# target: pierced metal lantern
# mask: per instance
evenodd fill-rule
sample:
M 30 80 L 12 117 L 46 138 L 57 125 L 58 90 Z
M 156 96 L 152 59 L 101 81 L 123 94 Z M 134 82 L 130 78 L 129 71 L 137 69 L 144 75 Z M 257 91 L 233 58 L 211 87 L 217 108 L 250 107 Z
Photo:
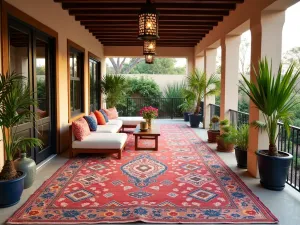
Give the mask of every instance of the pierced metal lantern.
M 156 53 L 156 40 L 145 40 L 144 43 L 143 53 L 144 55 L 148 55 L 150 54 L 155 55 Z
M 146 55 L 145 56 L 145 62 L 148 64 L 153 64 L 154 62 L 154 55 L 150 54 Z
M 143 40 L 155 40 L 159 38 L 158 33 L 158 25 L 159 13 L 153 5 L 150 0 L 147 0 L 146 4 L 144 6 L 141 10 L 139 14 L 139 32 L 138 39 Z

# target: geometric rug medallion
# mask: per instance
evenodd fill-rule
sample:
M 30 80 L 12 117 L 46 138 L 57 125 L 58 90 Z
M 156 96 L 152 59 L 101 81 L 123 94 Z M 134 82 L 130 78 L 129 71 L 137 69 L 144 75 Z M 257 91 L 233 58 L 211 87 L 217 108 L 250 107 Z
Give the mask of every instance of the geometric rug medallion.
M 85 224 L 108 223 L 121 223 L 142 221 L 152 223 L 233 223 L 274 223 L 279 222 L 266 207 L 247 187 L 240 179 L 190 128 L 185 125 L 161 125 L 161 135 L 159 139 L 159 151 L 134 151 L 134 137 L 129 133 L 129 139 L 121 161 L 109 156 L 105 158 L 98 155 L 81 156 L 71 159 L 43 184 L 15 214 L 8 220 L 8 224 Z M 151 146 L 153 140 L 143 139 L 139 144 L 143 146 Z

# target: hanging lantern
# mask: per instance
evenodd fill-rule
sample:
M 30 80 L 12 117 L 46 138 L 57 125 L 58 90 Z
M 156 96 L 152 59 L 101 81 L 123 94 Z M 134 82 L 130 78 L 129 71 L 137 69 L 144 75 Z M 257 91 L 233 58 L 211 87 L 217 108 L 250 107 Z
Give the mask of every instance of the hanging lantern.
M 150 0 L 147 0 L 146 4 L 144 6 L 141 10 L 139 14 L 139 32 L 138 39 L 143 40 L 155 40 L 159 38 L 158 33 L 158 23 L 159 13 L 153 5 Z
M 145 62 L 148 64 L 153 64 L 154 62 L 154 55 L 150 54 L 146 55 L 145 56 Z
M 156 40 L 145 40 L 144 43 L 143 54 L 145 55 L 150 54 L 155 55 L 156 49 Z

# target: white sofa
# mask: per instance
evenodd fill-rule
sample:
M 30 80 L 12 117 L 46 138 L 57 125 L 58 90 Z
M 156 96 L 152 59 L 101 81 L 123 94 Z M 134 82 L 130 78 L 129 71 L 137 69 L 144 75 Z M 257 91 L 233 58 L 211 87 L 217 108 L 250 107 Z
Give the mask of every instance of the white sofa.
M 69 128 L 70 138 L 70 143 L 69 156 L 72 157 L 78 153 L 112 153 L 110 154 L 117 153 L 118 155 L 118 159 L 121 159 L 122 155 L 122 152 L 125 147 L 127 139 L 127 134 L 123 133 L 118 133 L 125 128 L 130 128 L 134 127 L 142 121 L 145 120 L 141 117 L 119 117 L 116 119 L 111 120 L 105 125 L 98 125 L 97 130 L 93 132 L 83 140 L 81 141 L 76 140 L 73 134 L 72 129 L 72 124 Z

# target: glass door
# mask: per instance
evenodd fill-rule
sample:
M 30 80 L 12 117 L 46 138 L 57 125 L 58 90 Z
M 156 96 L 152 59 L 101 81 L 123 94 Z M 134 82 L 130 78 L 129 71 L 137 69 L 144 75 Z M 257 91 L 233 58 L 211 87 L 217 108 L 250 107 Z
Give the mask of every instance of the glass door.
M 93 58 L 90 58 L 89 61 L 89 66 L 90 84 L 90 111 L 92 112 L 100 109 L 101 102 L 100 102 L 101 96 L 100 85 L 101 73 L 100 68 L 101 70 L 101 63 L 97 60 Z
M 9 18 L 9 53 L 10 71 L 18 73 L 27 78 L 25 84 L 29 86 L 33 93 L 33 96 L 38 102 L 37 106 L 31 106 L 31 110 L 37 113 L 36 118 L 17 127 L 17 135 L 28 137 L 35 137 L 41 139 L 43 142 L 43 148 L 31 148 L 27 150 L 27 155 L 32 158 L 38 163 L 40 162 L 55 152 L 55 135 L 54 122 L 55 118 L 53 112 L 55 105 L 54 99 L 51 94 L 54 94 L 55 69 L 54 71 L 54 47 L 52 47 L 55 39 L 13 18 Z

